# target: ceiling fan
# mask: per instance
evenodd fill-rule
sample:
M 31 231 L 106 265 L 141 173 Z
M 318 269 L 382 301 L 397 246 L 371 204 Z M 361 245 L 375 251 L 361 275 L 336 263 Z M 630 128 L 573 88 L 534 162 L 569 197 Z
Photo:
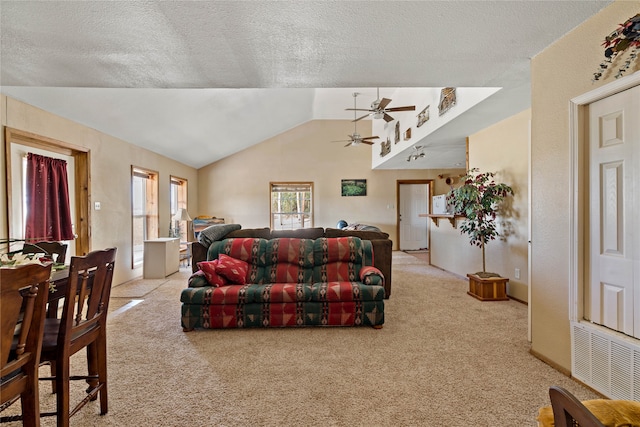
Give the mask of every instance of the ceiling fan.
M 334 142 L 348 142 L 345 147 L 358 145 L 363 144 L 373 145 L 375 143 L 370 139 L 377 139 L 380 137 L 376 136 L 362 137 L 357 132 L 357 120 L 354 120 L 354 131 L 353 134 L 349 135 L 350 140 L 345 140 L 331 141 Z M 354 102 L 354 108 L 348 110 L 354 110 L 354 119 L 356 115 L 356 97 L 360 94 L 357 92 L 353 92 Z
M 424 147 L 421 145 L 417 145 L 412 147 L 414 150 L 413 154 L 408 156 L 407 160 L 405 161 L 410 162 L 413 160 L 417 160 L 425 157 L 425 154 L 423 150 Z
M 360 120 L 370 116 L 374 119 L 379 119 L 383 118 L 387 122 L 393 121 L 395 119 L 387 113 L 391 112 L 408 111 L 414 111 L 416 106 L 406 106 L 402 107 L 386 108 L 391 101 L 391 99 L 385 98 L 380 99 L 379 94 L 379 88 L 377 88 L 377 98 L 371 105 L 371 109 L 360 109 L 354 108 L 353 110 L 357 111 L 367 111 L 369 112 L 361 117 L 355 119 L 354 121 Z M 351 110 L 353 109 L 348 108 L 345 110 Z

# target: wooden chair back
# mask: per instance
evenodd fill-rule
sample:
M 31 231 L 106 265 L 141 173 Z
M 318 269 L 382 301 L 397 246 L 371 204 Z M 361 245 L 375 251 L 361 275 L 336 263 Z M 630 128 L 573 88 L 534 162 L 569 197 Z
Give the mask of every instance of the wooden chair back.
M 579 400 L 564 388 L 557 386 L 551 386 L 549 392 L 554 418 L 554 423 L 555 427 L 605 427 L 603 423 L 598 420 Z
M 51 265 L 30 264 L 22 266 L 0 269 L 0 311 L 1 315 L 0 362 L 0 387 L 1 403 L 3 408 L 16 401 L 20 396 L 22 406 L 23 422 L 25 426 L 39 425 L 39 417 L 38 369 L 43 335 L 43 329 L 51 269 Z
M 111 247 L 110 249 L 94 251 L 82 257 L 72 257 L 69 272 L 68 286 L 64 302 L 58 339 L 58 346 L 67 345 L 79 346 L 79 348 L 86 346 L 86 334 L 95 333 L 97 328 L 105 326 L 114 268 L 116 249 Z
M 57 425 L 61 427 L 69 426 L 69 419 L 88 402 L 100 395 L 101 414 L 107 414 L 107 398 L 106 322 L 116 254 L 116 247 L 91 252 L 85 256 L 75 256 L 71 257 L 67 287 L 60 319 L 50 318 L 45 319 L 45 333 L 41 358 L 41 362 L 50 362 L 52 377 L 43 379 L 52 381 L 53 392 L 57 394 L 56 399 L 57 407 L 55 413 L 42 413 L 43 416 L 56 415 Z M 86 380 L 89 384 L 87 391 L 89 395 L 82 400 L 70 411 L 70 380 Z M 87 376 L 70 375 L 70 356 L 87 347 Z
M 30 243 L 25 243 L 21 252 L 26 254 L 39 253 L 44 253 L 49 256 L 57 255 L 56 259 L 52 260 L 58 263 L 64 263 L 66 258 L 67 244 L 55 241 L 44 241 L 40 242 Z

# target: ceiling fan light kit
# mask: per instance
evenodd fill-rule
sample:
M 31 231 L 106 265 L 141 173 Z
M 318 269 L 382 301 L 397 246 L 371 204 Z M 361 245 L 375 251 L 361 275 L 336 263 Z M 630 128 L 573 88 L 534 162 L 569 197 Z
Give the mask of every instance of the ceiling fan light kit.
M 423 146 L 421 145 L 417 145 L 419 146 L 412 146 L 416 153 L 409 155 L 406 161 L 409 162 L 425 157 L 425 154 L 423 150 L 422 152 Z

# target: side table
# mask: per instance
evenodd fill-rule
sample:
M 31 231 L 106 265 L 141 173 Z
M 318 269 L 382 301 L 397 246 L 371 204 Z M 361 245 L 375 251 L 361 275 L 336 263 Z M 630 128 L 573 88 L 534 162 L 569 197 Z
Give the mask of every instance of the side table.
M 153 279 L 162 278 L 179 271 L 180 257 L 180 245 L 179 238 L 157 238 L 159 239 L 148 240 L 144 241 L 144 252 L 143 275 L 144 279 Z
M 179 259 L 181 265 L 183 261 L 187 261 L 187 266 L 191 265 L 192 252 L 191 254 L 191 246 L 193 242 L 180 242 L 180 246 Z

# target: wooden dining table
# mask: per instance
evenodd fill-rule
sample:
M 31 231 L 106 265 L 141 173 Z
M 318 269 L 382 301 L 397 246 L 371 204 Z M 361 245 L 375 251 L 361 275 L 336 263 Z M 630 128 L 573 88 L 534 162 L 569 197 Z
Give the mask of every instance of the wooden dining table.
M 49 292 L 48 301 L 55 301 L 64 298 L 68 281 L 69 271 L 69 266 L 65 265 L 64 267 L 57 267 L 56 270 L 52 269 L 49 282 Z M 27 293 L 29 288 L 25 288 L 22 292 Z M 5 268 L 14 268 L 12 265 Z
M 65 299 L 69 276 L 69 266 L 67 265 L 62 268 L 52 271 L 50 278 L 47 311 L 47 318 L 57 318 L 58 310 L 58 304 L 60 300 Z
M 49 284 L 49 289 L 47 301 L 47 318 L 58 318 L 59 301 L 64 299 L 66 296 L 67 288 L 69 280 L 69 265 L 62 266 L 58 266 L 51 272 Z M 90 290 L 93 277 L 93 272 L 89 272 L 89 278 L 88 285 Z M 25 293 L 29 290 L 25 287 L 24 291 Z

